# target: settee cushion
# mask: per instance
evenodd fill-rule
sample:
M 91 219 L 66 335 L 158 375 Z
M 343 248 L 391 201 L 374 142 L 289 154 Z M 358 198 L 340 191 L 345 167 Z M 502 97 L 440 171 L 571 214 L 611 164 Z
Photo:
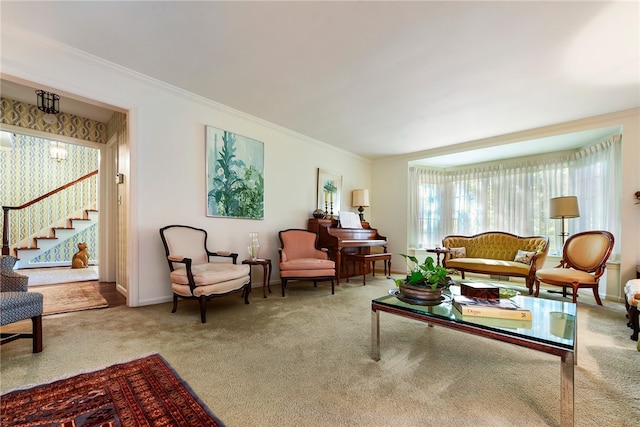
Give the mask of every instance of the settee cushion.
M 458 258 L 454 259 L 450 259 L 446 264 L 447 268 L 460 270 L 481 272 L 486 271 L 496 275 L 511 275 L 526 276 L 530 269 L 530 265 L 514 261 L 474 258 Z
M 462 247 L 458 248 L 449 248 L 451 255 L 452 258 L 465 258 L 466 256 L 466 249 L 465 247 Z
M 531 251 L 526 251 L 518 250 L 518 251 L 514 260 L 516 262 L 527 264 L 530 264 L 533 257 L 536 253 L 536 252 Z

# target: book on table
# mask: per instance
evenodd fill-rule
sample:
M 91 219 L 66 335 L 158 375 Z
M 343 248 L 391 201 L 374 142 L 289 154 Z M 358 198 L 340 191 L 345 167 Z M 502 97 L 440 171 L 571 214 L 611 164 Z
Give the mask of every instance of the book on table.
M 461 295 L 455 295 L 453 299 L 453 305 L 462 315 L 467 316 L 487 317 L 504 319 L 525 320 L 532 320 L 532 315 L 530 311 L 522 308 L 513 301 L 509 299 L 486 299 L 472 298 Z

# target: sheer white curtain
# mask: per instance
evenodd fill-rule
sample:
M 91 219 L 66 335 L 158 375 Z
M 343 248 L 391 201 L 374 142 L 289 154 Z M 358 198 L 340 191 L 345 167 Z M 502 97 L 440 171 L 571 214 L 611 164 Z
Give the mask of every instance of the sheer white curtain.
M 605 229 L 619 236 L 620 228 L 620 196 L 621 136 L 617 135 L 581 151 L 550 159 L 540 158 L 521 163 L 507 163 L 450 171 L 414 167 L 410 168 L 410 191 L 409 212 L 410 236 L 409 243 L 410 247 L 432 247 L 440 242 L 443 237 L 450 234 L 474 234 L 489 230 L 504 231 L 524 236 L 541 235 L 550 237 L 551 253 L 560 251 L 561 242 L 556 237 L 561 227 L 559 220 L 549 219 L 549 199 L 553 197 L 572 195 L 578 196 L 581 218 L 565 220 L 570 234 L 586 230 Z M 617 253 L 614 248 L 613 260 Z

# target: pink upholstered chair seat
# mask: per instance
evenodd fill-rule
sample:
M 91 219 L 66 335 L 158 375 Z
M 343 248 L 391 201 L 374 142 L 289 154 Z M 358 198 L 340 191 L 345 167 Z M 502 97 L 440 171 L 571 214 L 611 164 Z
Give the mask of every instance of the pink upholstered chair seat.
M 191 268 L 194 281 L 196 286 L 209 285 L 213 283 L 221 283 L 235 279 L 241 278 L 246 279 L 246 276 L 249 274 L 250 266 L 245 264 L 212 263 L 193 265 Z M 189 280 L 186 267 L 176 269 L 170 273 L 172 283 L 183 285 L 189 285 Z
M 279 263 L 280 270 L 284 272 L 295 271 L 300 272 L 306 270 L 327 270 L 323 275 L 327 274 L 331 275 L 331 271 L 335 269 L 335 263 L 332 261 L 327 259 L 309 258 L 301 258 L 299 259 L 295 259 L 285 262 Z
M 245 264 L 240 265 L 224 263 L 209 263 L 192 266 L 192 271 L 194 282 L 196 287 L 192 293 L 186 268 L 179 268 L 170 273 L 172 285 L 172 290 L 179 295 L 187 297 L 192 296 L 201 297 L 199 296 L 219 295 L 228 293 L 238 289 L 247 283 L 247 276 L 250 272 L 250 266 Z

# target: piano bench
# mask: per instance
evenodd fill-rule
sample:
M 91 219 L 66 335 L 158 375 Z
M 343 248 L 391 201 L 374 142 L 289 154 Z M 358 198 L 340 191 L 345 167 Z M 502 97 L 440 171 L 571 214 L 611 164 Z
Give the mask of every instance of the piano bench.
M 347 262 L 352 261 L 354 264 L 354 274 L 355 272 L 355 267 L 357 264 L 361 264 L 363 275 L 363 285 L 366 285 L 366 269 L 367 263 L 371 262 L 372 268 L 372 275 L 375 276 L 375 261 L 384 261 L 384 273 L 388 278 L 391 273 L 391 261 L 392 253 L 374 253 L 372 254 L 347 254 Z M 349 278 L 347 277 L 347 283 Z

